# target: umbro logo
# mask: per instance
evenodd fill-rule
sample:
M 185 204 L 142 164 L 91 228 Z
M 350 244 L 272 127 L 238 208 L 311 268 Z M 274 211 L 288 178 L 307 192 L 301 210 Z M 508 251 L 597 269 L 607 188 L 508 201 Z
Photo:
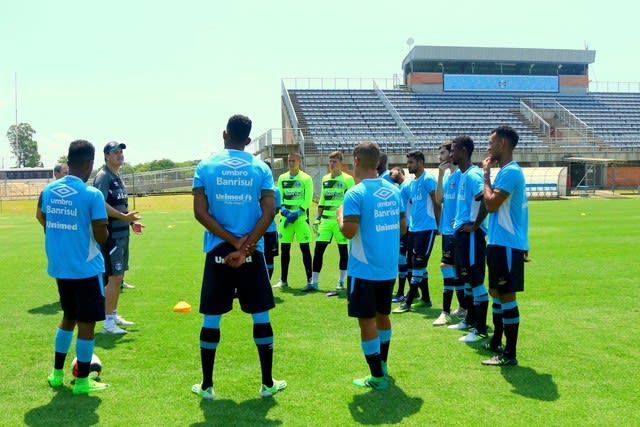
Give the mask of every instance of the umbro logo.
M 59 197 L 64 199 L 64 198 L 72 196 L 79 193 L 76 190 L 71 187 L 67 185 L 64 185 L 60 186 L 53 189 L 50 191 Z
M 236 169 L 244 167 L 249 166 L 251 163 L 245 160 L 237 158 L 231 158 L 223 161 L 220 163 L 222 164 L 229 167 L 233 169 Z
M 385 188 L 380 188 L 372 194 L 379 199 L 386 200 L 393 195 L 393 191 L 390 190 Z

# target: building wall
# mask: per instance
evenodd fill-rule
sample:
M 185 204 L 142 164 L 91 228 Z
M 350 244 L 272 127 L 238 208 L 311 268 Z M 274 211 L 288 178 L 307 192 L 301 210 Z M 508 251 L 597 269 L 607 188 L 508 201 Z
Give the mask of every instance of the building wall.
M 615 174 L 615 187 L 618 188 L 622 187 L 633 188 L 640 186 L 640 166 L 616 166 L 615 168 L 611 167 L 607 167 L 607 182 L 610 187 L 614 180 L 614 172 Z

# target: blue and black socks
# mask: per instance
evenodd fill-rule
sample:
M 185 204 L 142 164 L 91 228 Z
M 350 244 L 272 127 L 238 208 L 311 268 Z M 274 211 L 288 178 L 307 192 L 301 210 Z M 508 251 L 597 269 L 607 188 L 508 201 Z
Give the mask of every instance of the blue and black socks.
M 220 325 L 221 315 L 204 315 L 203 324 L 200 334 L 200 347 L 201 361 L 203 380 L 201 385 L 202 389 L 207 389 L 213 385 L 213 373 L 216 351 L 218 345 L 220 340 Z
M 64 369 L 64 365 L 66 357 L 70 349 L 72 341 L 73 335 L 73 331 L 67 331 L 57 327 L 55 338 L 55 348 L 54 369 Z
M 455 267 L 448 265 L 444 265 L 446 266 L 441 266 L 441 270 L 443 277 L 443 312 L 447 313 L 451 313 L 451 305 L 455 288 Z
M 273 332 L 269 317 L 269 311 L 252 314 L 253 324 L 253 336 L 258 352 L 260 362 L 262 379 L 262 384 L 268 387 L 272 387 L 273 385 L 272 371 L 273 355 L 273 345 L 274 341 Z
M 504 334 L 506 338 L 506 342 L 504 356 L 511 358 L 516 358 L 516 352 L 518 333 L 520 320 L 519 317 L 519 311 L 517 301 L 514 301 L 502 303 L 502 310 L 504 330 Z
M 385 376 L 382 369 L 381 346 L 380 336 L 374 339 L 361 342 L 361 346 L 367 363 L 369 365 L 371 376 L 379 378 Z

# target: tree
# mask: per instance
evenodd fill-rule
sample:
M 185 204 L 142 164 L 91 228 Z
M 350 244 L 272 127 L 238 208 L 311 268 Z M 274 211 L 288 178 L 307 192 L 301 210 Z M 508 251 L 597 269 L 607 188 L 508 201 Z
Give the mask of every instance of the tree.
M 42 167 L 41 157 L 38 151 L 37 142 L 33 139 L 33 135 L 36 133 L 29 123 L 21 123 L 17 125 L 11 125 L 7 132 L 7 138 L 9 139 L 12 153 L 16 160 L 16 167 Z
M 68 158 L 66 154 L 58 158 L 57 162 L 55 163 L 60 164 L 67 164 L 68 162 Z

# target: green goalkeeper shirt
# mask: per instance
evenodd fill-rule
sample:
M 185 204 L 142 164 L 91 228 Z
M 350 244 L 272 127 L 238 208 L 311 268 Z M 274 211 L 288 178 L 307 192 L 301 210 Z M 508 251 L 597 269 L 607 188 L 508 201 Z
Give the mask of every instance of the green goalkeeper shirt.
M 319 209 L 322 209 L 322 217 L 329 219 L 336 219 L 336 209 L 343 204 L 344 199 L 344 195 L 348 189 L 355 185 L 354 178 L 350 175 L 343 172 L 335 177 L 330 174 L 325 175 L 322 179 L 322 185 L 321 194 L 318 206 Z
M 282 206 L 290 211 L 295 211 L 299 208 L 303 210 L 305 213 L 312 203 L 313 191 L 313 182 L 311 177 L 301 170 L 293 177 L 288 171 L 280 175 L 278 179 L 278 188 L 280 189 Z

